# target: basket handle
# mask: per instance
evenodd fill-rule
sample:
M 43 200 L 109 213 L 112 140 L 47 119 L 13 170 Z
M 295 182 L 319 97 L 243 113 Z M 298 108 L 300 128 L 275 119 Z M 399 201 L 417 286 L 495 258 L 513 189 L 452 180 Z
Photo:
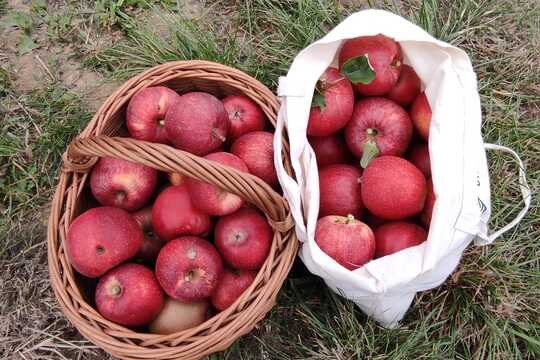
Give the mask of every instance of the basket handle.
M 167 145 L 122 137 L 91 136 L 76 139 L 70 144 L 63 156 L 63 170 L 68 172 L 85 173 L 89 172 L 99 157 L 110 157 L 138 163 L 158 170 L 170 173 L 175 172 L 199 180 L 211 183 L 228 192 L 236 194 L 261 209 L 266 215 L 270 224 L 274 230 L 283 233 L 293 228 L 294 223 L 289 211 L 287 202 L 265 182 L 256 176 L 202 158 L 185 151 L 179 150 Z
M 486 150 L 502 151 L 511 154 L 518 163 L 519 167 L 518 179 L 524 206 L 514 219 L 498 230 L 493 233 L 488 235 L 488 243 L 490 243 L 518 224 L 526 214 L 530 206 L 532 193 L 530 188 L 527 182 L 525 166 L 517 153 L 513 150 L 507 147 L 495 144 L 486 143 L 484 146 Z

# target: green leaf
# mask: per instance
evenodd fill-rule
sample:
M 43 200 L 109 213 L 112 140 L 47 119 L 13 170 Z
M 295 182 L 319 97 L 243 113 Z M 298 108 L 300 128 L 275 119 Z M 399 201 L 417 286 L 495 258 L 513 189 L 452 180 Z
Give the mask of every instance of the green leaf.
M 361 83 L 366 85 L 371 83 L 376 77 L 376 73 L 369 61 L 369 58 L 367 54 L 360 56 L 351 58 L 345 62 L 341 69 L 341 73 L 345 76 L 354 84 Z
M 30 36 L 24 34 L 21 38 L 17 47 L 19 54 L 22 55 L 28 52 L 37 47 L 37 45 Z
M 365 169 L 372 160 L 378 156 L 380 152 L 375 141 L 370 139 L 366 141 L 363 147 L 362 157 L 360 163 L 361 167 Z
M 326 104 L 325 106 L 325 101 L 324 97 L 320 91 L 316 88 L 313 95 L 311 107 L 319 107 L 321 111 L 324 111 Z

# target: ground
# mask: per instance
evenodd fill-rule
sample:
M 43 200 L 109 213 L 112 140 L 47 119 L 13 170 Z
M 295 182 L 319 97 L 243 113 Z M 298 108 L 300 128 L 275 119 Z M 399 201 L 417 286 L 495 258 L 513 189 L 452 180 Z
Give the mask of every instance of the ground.
M 467 50 L 477 72 L 483 112 L 483 133 L 485 141 L 513 147 L 523 158 L 534 193 L 539 189 L 540 159 L 540 9 L 536 0 L 459 0 L 349 1 L 341 0 L 159 1 L 128 0 L 122 1 L 0 0 L 0 244 L 0 293 L 0 359 L 105 359 L 109 356 L 82 338 L 61 314 L 49 284 L 46 261 L 46 224 L 49 202 L 57 179 L 61 153 L 72 138 L 81 130 L 104 99 L 126 78 L 154 64 L 180 59 L 208 59 L 235 66 L 256 77 L 275 91 L 277 77 L 284 74 L 295 54 L 355 10 L 370 7 L 383 8 L 401 14 L 439 38 Z M 521 224 L 488 247 L 469 247 L 455 273 L 439 288 L 418 294 L 400 327 L 388 331 L 366 317 L 349 302 L 330 293 L 318 279 L 295 270 L 282 289 L 277 305 L 253 332 L 237 341 L 228 351 L 211 357 L 217 359 L 380 359 L 384 358 L 515 359 L 540 358 L 540 331 L 539 202 L 533 197 L 531 209 Z M 514 161 L 505 155 L 489 153 L 493 207 L 491 228 L 496 229 L 510 221 L 521 208 Z

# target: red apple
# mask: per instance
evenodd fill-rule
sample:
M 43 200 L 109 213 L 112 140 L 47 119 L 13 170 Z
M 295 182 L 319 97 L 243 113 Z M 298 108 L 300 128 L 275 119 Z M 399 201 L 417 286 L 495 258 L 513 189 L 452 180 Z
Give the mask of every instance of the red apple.
M 199 209 L 207 214 L 221 216 L 233 213 L 237 210 L 244 204 L 244 200 L 237 195 L 222 190 L 218 186 L 194 179 L 187 179 L 193 202 Z M 203 158 L 216 162 L 220 164 L 231 167 L 237 170 L 250 173 L 244 161 L 235 155 L 223 152 L 209 154 Z
M 228 136 L 230 141 L 233 142 L 242 135 L 251 132 L 264 130 L 266 121 L 264 113 L 258 105 L 248 97 L 239 95 L 231 95 L 222 99 L 223 104 L 229 120 L 229 129 Z
M 360 169 L 353 166 L 340 164 L 334 164 L 322 168 L 319 172 L 320 202 L 319 217 L 323 217 L 329 215 L 335 215 L 346 216 L 351 214 L 357 218 L 361 216 L 363 207 L 361 196 L 361 185 L 360 183 L 361 173 Z
M 175 91 L 163 86 L 156 86 L 142 89 L 133 96 L 128 105 L 126 113 L 126 123 L 130 136 L 136 139 L 160 143 L 168 143 L 167 135 L 164 126 L 164 121 L 165 115 L 169 109 L 180 96 Z
M 421 171 L 427 179 L 431 177 L 431 166 L 430 161 L 428 144 L 424 143 L 420 143 L 412 146 L 408 153 L 407 159 Z
M 413 123 L 416 130 L 424 140 L 428 141 L 429 137 L 429 130 L 432 114 L 431 108 L 424 92 L 421 92 L 415 99 L 411 107 L 410 111 L 410 115 Z
M 172 240 L 165 245 L 160 252 L 156 264 L 156 276 L 161 286 L 169 296 L 177 300 L 184 301 L 195 301 L 204 299 L 210 297 L 217 285 L 223 270 L 223 264 L 220 256 L 214 246 L 206 240 L 195 236 L 184 236 Z
M 195 327 L 203 323 L 206 319 L 209 306 L 209 302 L 205 300 L 193 302 L 183 302 L 167 297 L 162 310 L 153 322 L 149 323 L 149 329 L 151 333 L 166 335 L 178 332 Z
M 217 287 L 214 291 L 211 298 L 212 305 L 219 311 L 223 311 L 234 303 L 254 281 L 258 273 L 254 271 L 239 271 L 231 270 L 226 268 L 223 273 Z
M 433 209 L 436 199 L 434 192 L 433 184 L 432 179 L 429 179 L 427 183 L 427 194 L 425 204 L 423 209 L 420 215 L 420 219 L 423 225 L 425 225 L 427 229 L 429 229 L 431 221 Z
M 155 169 L 142 165 L 119 159 L 104 157 L 97 162 L 92 171 L 90 181 L 90 187 L 95 198 L 104 206 L 112 206 L 124 209 L 128 211 L 134 211 L 139 209 L 147 203 L 155 190 L 158 182 L 158 173 Z
M 353 158 L 351 153 L 346 144 L 344 137 L 342 133 L 335 133 L 325 137 L 308 137 L 308 140 L 315 153 L 318 166 L 321 167 L 332 164 L 345 163 L 349 163 Z
M 201 156 L 209 153 L 220 147 L 226 140 L 229 124 L 226 111 L 221 101 L 215 97 L 207 93 L 199 92 L 191 92 L 183 95 L 171 106 L 165 117 L 165 128 L 169 139 L 176 148 Z
M 386 94 L 391 90 L 398 80 L 401 70 L 403 57 L 400 45 L 393 39 L 380 34 L 372 36 L 362 36 L 345 41 L 339 55 L 339 66 L 341 71 L 351 79 L 349 75 L 350 70 L 357 71 L 357 68 L 349 69 L 351 59 L 367 56 L 371 70 L 375 72 L 374 79 L 365 83 L 353 81 L 353 88 L 356 93 L 364 96 L 378 96 Z
M 339 73 L 337 69 L 329 67 L 322 75 L 316 85 L 316 90 L 310 112 L 307 129 L 308 136 L 328 136 L 343 128 L 350 118 L 353 110 L 354 100 L 354 96 L 351 84 L 349 80 Z
M 152 223 L 155 233 L 162 239 L 167 241 L 173 238 L 183 235 L 203 235 L 208 233 L 211 229 L 211 220 L 209 216 L 198 208 L 194 206 L 187 184 L 183 184 L 179 186 L 170 186 L 164 189 L 158 196 L 154 204 L 152 211 Z
M 234 268 L 241 270 L 255 270 L 260 268 L 264 263 L 270 251 L 273 235 L 272 230 L 265 217 L 256 210 L 251 208 L 243 208 L 234 213 L 220 218 L 216 224 L 215 233 L 215 244 L 223 258 L 226 262 Z
M 406 151 L 412 135 L 413 129 L 411 121 L 407 113 L 402 107 L 390 100 L 378 97 L 374 97 L 361 100 L 357 102 L 351 119 L 345 129 L 345 135 L 348 146 L 355 156 L 362 159 L 361 163 L 364 168 L 375 155 L 392 155 L 401 156 Z
M 140 260 L 151 262 L 155 260 L 161 248 L 165 243 L 154 233 L 152 223 L 152 208 L 153 207 L 149 206 L 131 214 L 133 218 L 137 221 L 143 233 L 143 244 L 141 249 L 137 255 L 137 258 L 142 259 Z
M 139 326 L 147 324 L 154 320 L 162 310 L 164 298 L 163 292 L 159 285 L 153 272 L 149 269 L 142 265 L 130 263 L 126 263 L 112 270 L 103 276 L 99 281 L 96 289 L 95 298 L 97 308 L 100 314 L 105 318 L 116 323 L 128 326 Z
M 71 224 L 68 231 L 66 242 L 67 255 L 73 267 L 81 274 L 87 277 L 94 278 L 102 275 L 112 268 L 133 257 L 139 252 L 143 244 L 143 234 L 137 222 L 124 210 L 112 207 L 97 207 L 89 210 L 77 217 Z
M 398 80 L 394 86 L 386 96 L 389 99 L 404 107 L 408 107 L 420 92 L 421 81 L 417 74 L 411 66 L 403 64 L 401 70 L 400 75 Z
M 373 160 L 364 171 L 362 177 L 362 198 L 364 206 L 375 215 L 384 219 L 393 220 L 401 220 L 418 214 L 423 208 L 427 190 L 425 177 L 416 167 L 407 160 L 394 156 L 382 156 Z
M 167 176 L 170 183 L 174 186 L 178 186 L 183 184 L 186 178 L 182 175 L 178 173 L 168 173 Z
M 406 248 L 412 247 L 420 244 L 427 239 L 427 232 L 419 226 L 413 223 L 402 221 L 398 222 L 392 222 L 379 226 L 375 231 L 376 249 L 375 254 L 375 258 L 379 258 L 385 256 L 395 253 Z
M 269 132 L 259 131 L 255 131 L 243 135 L 236 140 L 231 147 L 231 153 L 232 153 L 244 161 L 250 173 L 260 178 L 272 186 L 278 183 L 277 175 L 274 164 L 273 134 Z
M 357 220 L 351 215 L 346 217 L 338 216 L 328 216 L 321 218 L 317 221 L 315 233 L 315 240 L 320 249 L 342 266 L 349 270 L 354 270 L 362 266 L 373 258 L 375 250 L 375 238 L 371 229 L 365 224 Z

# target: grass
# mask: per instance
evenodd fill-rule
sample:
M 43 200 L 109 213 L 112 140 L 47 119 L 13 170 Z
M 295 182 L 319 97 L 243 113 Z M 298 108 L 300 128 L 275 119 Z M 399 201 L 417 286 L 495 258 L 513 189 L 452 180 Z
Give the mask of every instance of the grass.
M 534 193 L 538 191 L 540 174 L 540 76 L 537 50 L 540 46 L 540 10 L 534 1 L 526 0 L 390 1 L 284 0 L 219 1 L 203 2 L 205 9 L 188 12 L 183 1 L 129 1 L 70 2 L 55 14 L 35 13 L 47 27 L 32 30 L 34 35 L 47 30 L 49 44 L 63 43 L 75 47 L 74 55 L 85 67 L 120 81 L 152 65 L 172 60 L 198 58 L 216 61 L 238 67 L 256 77 L 275 91 L 278 76 L 283 75 L 297 52 L 323 35 L 350 13 L 361 7 L 385 8 L 406 17 L 437 37 L 465 49 L 472 59 L 478 77 L 484 120 L 482 130 L 486 141 L 510 146 L 522 155 Z M 537 240 L 540 236 L 538 200 L 534 196 L 531 209 L 519 226 L 488 247 L 469 247 L 456 271 L 440 288 L 420 293 L 399 328 L 385 330 L 361 313 L 352 303 L 331 293 L 318 278 L 307 275 L 298 264 L 283 288 L 276 306 L 251 334 L 240 338 L 228 351 L 209 357 L 213 359 L 441 359 L 531 359 L 540 357 L 540 256 Z M 57 81 L 30 92 L 20 92 L 14 85 L 9 61 L 0 56 L 0 188 L 1 202 L 0 239 L 5 245 L 0 252 L 0 262 L 5 273 L 0 277 L 0 291 L 5 294 L 0 313 L 0 353 L 27 358 L 74 358 L 103 359 L 106 355 L 80 338 L 59 312 L 47 282 L 44 240 L 46 209 L 58 171 L 60 156 L 65 146 L 91 117 L 81 97 Z M 498 228 L 511 220 L 520 209 L 519 190 L 515 179 L 516 165 L 507 155 L 489 153 L 492 194 L 492 229 Z M 100 39 L 112 37 L 105 48 L 94 46 Z M 11 11 L 0 0 L 0 13 Z

